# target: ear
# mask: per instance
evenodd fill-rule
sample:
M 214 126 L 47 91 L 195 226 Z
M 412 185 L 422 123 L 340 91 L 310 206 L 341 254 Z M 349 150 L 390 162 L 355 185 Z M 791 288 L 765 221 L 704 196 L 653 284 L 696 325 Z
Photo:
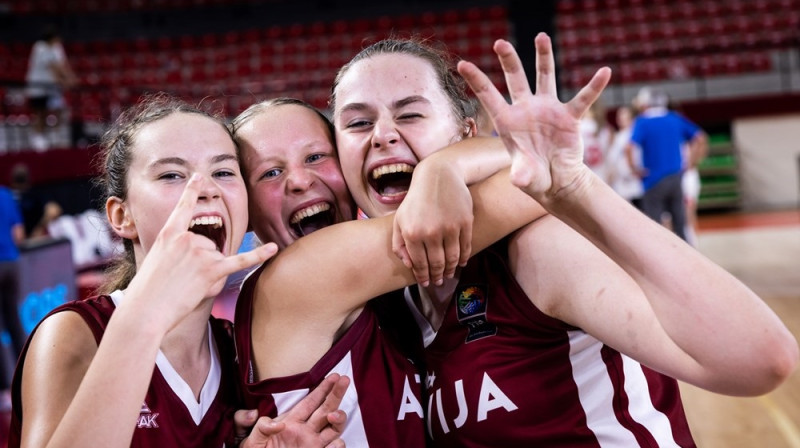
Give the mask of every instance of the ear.
M 111 227 L 117 235 L 122 238 L 132 240 L 137 238 L 138 234 L 133 219 L 128 210 L 126 203 L 120 197 L 112 196 L 107 199 L 106 206 L 107 219 Z
M 477 136 L 477 124 L 475 119 L 471 117 L 467 117 L 465 120 L 465 125 L 464 138 L 469 138 Z

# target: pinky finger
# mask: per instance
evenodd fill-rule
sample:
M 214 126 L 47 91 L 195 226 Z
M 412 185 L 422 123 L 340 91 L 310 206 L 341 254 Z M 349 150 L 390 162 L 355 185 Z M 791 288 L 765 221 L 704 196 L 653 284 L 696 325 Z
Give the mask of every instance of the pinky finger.
M 223 274 L 226 275 L 261 264 L 276 254 L 278 249 L 275 243 L 270 242 L 249 251 L 228 257 L 223 262 Z

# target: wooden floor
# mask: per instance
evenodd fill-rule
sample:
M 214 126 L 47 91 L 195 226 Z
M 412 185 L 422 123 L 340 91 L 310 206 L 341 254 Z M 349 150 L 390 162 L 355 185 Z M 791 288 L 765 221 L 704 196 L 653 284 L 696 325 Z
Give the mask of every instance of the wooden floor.
M 699 223 L 698 247 L 700 251 L 738 277 L 762 297 L 783 320 L 796 337 L 800 337 L 800 210 L 780 212 L 702 217 Z M 687 416 L 698 446 L 705 448 L 800 448 L 800 371 L 796 371 L 786 383 L 770 394 L 755 398 L 736 398 L 717 395 L 686 385 L 681 385 Z
M 796 337 L 800 337 L 800 210 L 751 214 L 729 214 L 699 217 L 698 250 L 738 277 L 755 291 L 776 311 Z M 686 413 L 698 446 L 704 448 L 800 448 L 800 369 L 785 384 L 770 394 L 755 398 L 737 398 L 717 395 L 683 384 L 682 388 Z M 0 447 L 4 447 L 8 421 L 8 413 L 0 413 Z M 218 313 L 227 314 L 232 306 L 221 304 Z

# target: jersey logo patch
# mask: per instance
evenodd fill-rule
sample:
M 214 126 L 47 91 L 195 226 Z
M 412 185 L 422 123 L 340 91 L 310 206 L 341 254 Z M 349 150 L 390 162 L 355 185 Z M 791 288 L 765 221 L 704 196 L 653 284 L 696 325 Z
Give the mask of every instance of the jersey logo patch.
M 468 343 L 480 339 L 492 336 L 497 333 L 497 327 L 493 323 L 489 322 L 487 317 L 488 299 L 487 289 L 485 285 L 473 285 L 463 287 L 458 293 L 456 298 L 457 312 L 457 317 L 460 324 L 468 327 L 468 332 L 465 342 Z
M 153 413 L 146 403 L 144 402 L 140 411 L 140 415 L 137 420 L 137 428 L 158 428 L 159 426 L 156 421 L 156 420 L 160 413 Z

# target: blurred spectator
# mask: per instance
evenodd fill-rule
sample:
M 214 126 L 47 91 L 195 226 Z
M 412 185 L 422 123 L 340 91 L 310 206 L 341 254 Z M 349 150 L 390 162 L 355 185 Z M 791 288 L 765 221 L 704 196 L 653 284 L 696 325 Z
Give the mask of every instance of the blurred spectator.
M 606 166 L 606 158 L 613 136 L 613 130 L 606 120 L 605 108 L 598 102 L 594 103 L 581 119 L 580 126 L 580 130 L 584 145 L 584 163 L 603 180 L 608 182 L 608 178 Z
M 606 164 L 609 183 L 615 191 L 638 208 L 641 208 L 641 197 L 643 193 L 642 180 L 631 169 L 625 154 L 626 147 L 630 141 L 634 116 L 633 109 L 627 106 L 620 106 L 616 112 L 616 124 L 618 129 L 615 133 L 606 158 Z M 641 163 L 641 155 L 636 147 L 634 157 L 636 166 Z
M 20 353 L 25 342 L 25 335 L 20 322 L 17 306 L 19 291 L 19 267 L 18 263 L 19 253 L 18 246 L 25 238 L 24 227 L 18 205 L 9 189 L 4 186 L 0 186 L 0 319 L 1 329 L 8 332 L 11 338 L 12 346 L 12 359 L 16 360 Z M 6 364 L 6 358 L 4 353 L 0 353 L 0 390 L 2 390 L 0 397 L 0 411 L 9 409 L 8 392 L 10 384 L 7 374 L 9 368 Z
M 11 189 L 18 204 L 21 212 L 24 225 L 25 234 L 30 238 L 42 236 L 47 234 L 47 227 L 51 221 L 61 214 L 61 207 L 55 202 L 49 200 L 34 192 L 31 188 L 30 170 L 27 165 L 21 163 L 16 165 L 12 168 L 11 181 Z
M 32 119 L 33 131 L 30 137 L 30 146 L 39 151 L 43 151 L 49 148 L 49 141 L 46 134 L 48 113 L 54 112 L 57 121 L 61 119 L 61 115 L 66 106 L 63 94 L 63 89 L 71 87 L 78 81 L 71 68 L 62 44 L 60 35 L 55 27 L 49 26 L 45 28 L 42 38 L 35 43 L 31 51 L 26 78 L 27 87 L 26 92 L 33 115 Z
M 683 145 L 687 144 L 691 154 L 688 159 L 693 160 L 707 147 L 707 135 L 694 123 L 682 116 L 668 109 L 668 96 L 659 90 L 645 87 L 640 90 L 635 99 L 642 112 L 634 122 L 631 140 L 626 149 L 627 157 L 632 170 L 638 173 L 642 179 L 645 192 L 642 197 L 642 211 L 657 222 L 663 222 L 664 214 L 669 214 L 673 231 L 682 239 L 687 240 L 686 229 L 686 211 L 682 186 L 682 179 L 684 166 Z M 641 164 L 635 163 L 634 156 L 635 145 L 641 149 Z
M 47 235 L 56 238 L 68 238 L 71 243 L 73 260 L 77 269 L 80 270 L 103 265 L 114 255 L 123 253 L 122 243 L 114 234 L 112 238 L 112 232 L 107 222 L 106 217 L 96 210 L 90 209 L 76 215 L 61 215 L 60 207 L 51 211 L 53 217 L 47 226 Z M 49 215 L 46 210 L 45 216 Z

